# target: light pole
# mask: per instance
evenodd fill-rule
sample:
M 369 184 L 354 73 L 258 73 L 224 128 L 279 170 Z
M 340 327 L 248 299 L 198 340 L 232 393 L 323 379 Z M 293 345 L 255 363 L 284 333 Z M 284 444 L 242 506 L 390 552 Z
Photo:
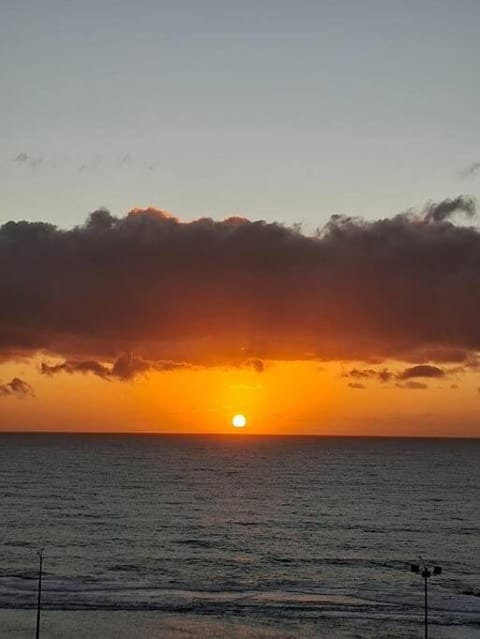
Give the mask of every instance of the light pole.
M 410 568 L 412 573 L 422 574 L 421 575 L 424 579 L 424 638 L 428 639 L 428 579 L 433 575 L 440 575 L 442 572 L 442 568 L 438 566 L 431 568 L 426 564 L 422 557 L 420 557 L 421 564 L 411 564 Z
M 37 605 L 36 633 L 36 639 L 40 639 L 40 625 L 41 603 L 42 580 L 43 560 L 43 548 L 38 552 L 39 560 L 38 588 Z

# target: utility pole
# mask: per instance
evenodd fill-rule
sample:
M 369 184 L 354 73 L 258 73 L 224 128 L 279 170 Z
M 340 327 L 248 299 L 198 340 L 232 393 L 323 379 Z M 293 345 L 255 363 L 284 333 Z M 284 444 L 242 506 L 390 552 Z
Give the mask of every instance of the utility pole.
M 410 568 L 412 573 L 422 574 L 421 575 L 424 579 L 424 639 L 428 639 L 428 579 L 433 575 L 440 575 L 442 572 L 442 568 L 438 566 L 431 568 L 426 564 L 422 557 L 420 557 L 421 565 L 417 564 L 411 564 Z
M 42 578 L 43 564 L 43 548 L 38 552 L 39 560 L 38 588 L 37 607 L 36 630 L 36 636 L 35 634 L 36 639 L 40 639 L 40 627 L 41 605 Z

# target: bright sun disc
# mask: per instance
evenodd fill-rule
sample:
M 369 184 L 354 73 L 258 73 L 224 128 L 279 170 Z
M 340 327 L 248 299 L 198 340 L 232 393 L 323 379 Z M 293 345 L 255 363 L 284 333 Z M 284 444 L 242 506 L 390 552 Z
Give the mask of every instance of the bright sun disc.
M 241 428 L 245 427 L 247 423 L 246 417 L 244 415 L 240 414 L 236 414 L 232 419 L 232 424 L 234 427 Z

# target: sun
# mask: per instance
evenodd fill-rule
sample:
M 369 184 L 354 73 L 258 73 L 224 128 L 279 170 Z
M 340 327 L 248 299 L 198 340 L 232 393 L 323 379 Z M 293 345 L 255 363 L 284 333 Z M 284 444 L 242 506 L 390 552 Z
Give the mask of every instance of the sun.
M 237 414 L 233 416 L 232 421 L 232 425 L 237 428 L 242 428 L 246 426 L 247 422 L 247 421 L 246 417 L 242 414 Z

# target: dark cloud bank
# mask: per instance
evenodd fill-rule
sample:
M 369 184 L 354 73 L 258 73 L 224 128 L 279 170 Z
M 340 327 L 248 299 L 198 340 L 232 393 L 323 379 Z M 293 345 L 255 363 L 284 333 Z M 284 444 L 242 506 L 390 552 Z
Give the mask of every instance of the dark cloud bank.
M 336 215 L 313 237 L 277 224 L 232 217 L 220 222 L 203 218 L 186 224 L 156 209 L 135 210 L 120 219 L 101 209 L 90 215 L 85 225 L 66 231 L 45 223 L 9 222 L 0 227 L 0 357 L 4 360 L 41 351 L 66 358 L 62 365 L 44 365 L 43 373 L 88 371 L 109 379 L 126 379 L 150 369 L 165 370 L 199 364 L 246 364 L 261 373 L 264 359 L 308 358 L 366 360 L 396 359 L 418 364 L 429 362 L 463 362 L 480 348 L 480 234 L 475 227 L 455 224 L 452 218 L 458 213 L 473 219 L 476 207 L 472 199 L 461 196 L 386 219 L 371 222 Z M 118 357 L 118 353 L 135 352 L 135 356 Z M 406 384 L 415 374 L 399 380 Z

